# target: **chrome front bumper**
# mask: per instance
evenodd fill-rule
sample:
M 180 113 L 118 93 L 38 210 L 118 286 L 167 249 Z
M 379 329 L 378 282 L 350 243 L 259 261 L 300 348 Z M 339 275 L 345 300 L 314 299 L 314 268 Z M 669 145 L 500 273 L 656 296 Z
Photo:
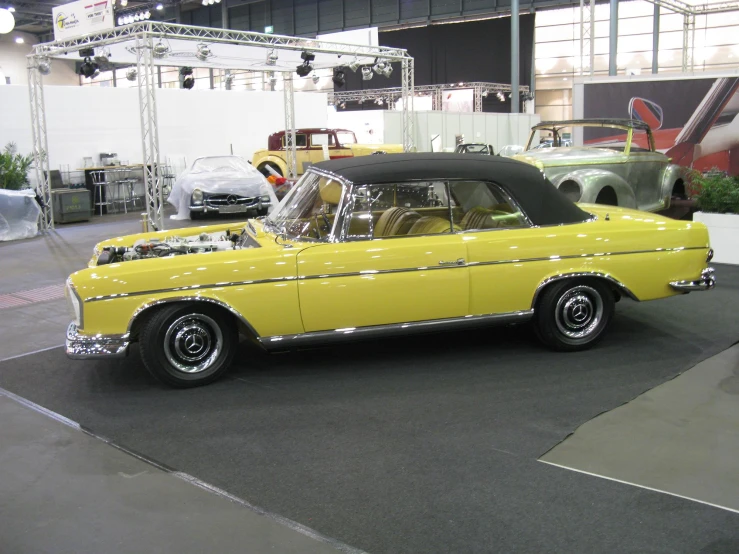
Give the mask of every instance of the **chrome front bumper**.
M 126 356 L 130 342 L 127 335 L 119 336 L 107 336 L 103 335 L 85 336 L 79 334 L 75 323 L 70 323 L 66 336 L 66 346 L 65 350 L 68 357 L 72 359 L 88 359 L 105 357 L 110 358 L 122 358 Z
M 701 291 L 709 290 L 714 288 L 716 283 L 715 272 L 714 268 L 706 268 L 701 273 L 700 279 L 691 281 L 686 280 L 670 282 L 670 286 L 674 289 L 682 292 Z

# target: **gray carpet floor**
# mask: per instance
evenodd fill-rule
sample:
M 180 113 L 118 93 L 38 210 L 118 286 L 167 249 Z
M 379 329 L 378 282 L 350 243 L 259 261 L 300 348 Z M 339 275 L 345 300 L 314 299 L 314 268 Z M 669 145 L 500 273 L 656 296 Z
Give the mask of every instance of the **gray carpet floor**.
M 739 515 L 686 500 L 561 469 L 538 462 L 538 458 L 595 415 L 613 409 L 739 340 L 739 269 L 717 265 L 719 285 L 714 291 L 643 304 L 621 301 L 609 336 L 593 351 L 558 355 L 539 347 L 526 327 L 419 336 L 411 339 L 359 343 L 270 356 L 244 345 L 230 377 L 206 388 L 176 392 L 158 385 L 143 369 L 136 354 L 123 361 L 77 362 L 67 360 L 60 349 L 0 363 L 0 386 L 62 414 L 124 446 L 218 486 L 272 512 L 278 513 L 351 545 L 375 553 L 548 552 L 739 553 Z

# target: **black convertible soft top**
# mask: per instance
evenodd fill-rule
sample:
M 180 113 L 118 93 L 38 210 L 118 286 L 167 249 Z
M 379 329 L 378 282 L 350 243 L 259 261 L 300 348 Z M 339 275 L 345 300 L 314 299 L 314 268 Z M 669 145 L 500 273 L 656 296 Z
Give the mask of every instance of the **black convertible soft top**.
M 363 156 L 326 161 L 315 164 L 315 168 L 334 173 L 355 184 L 372 184 L 393 183 L 414 180 L 462 179 L 492 181 L 506 189 L 520 205 L 534 225 L 549 225 L 583 222 L 592 216 L 579 208 L 554 187 L 539 169 L 534 166 L 506 158 L 493 156 L 473 156 L 462 154 L 432 153 L 412 153 L 408 154 L 386 154 Z

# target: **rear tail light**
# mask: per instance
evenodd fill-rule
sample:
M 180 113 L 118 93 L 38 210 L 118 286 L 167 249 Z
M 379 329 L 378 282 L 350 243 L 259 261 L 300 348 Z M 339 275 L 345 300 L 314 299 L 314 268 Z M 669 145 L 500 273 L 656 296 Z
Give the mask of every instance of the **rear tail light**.
M 709 248 L 707 255 L 706 262 L 709 263 L 713 259 L 714 253 L 713 249 L 711 248 Z

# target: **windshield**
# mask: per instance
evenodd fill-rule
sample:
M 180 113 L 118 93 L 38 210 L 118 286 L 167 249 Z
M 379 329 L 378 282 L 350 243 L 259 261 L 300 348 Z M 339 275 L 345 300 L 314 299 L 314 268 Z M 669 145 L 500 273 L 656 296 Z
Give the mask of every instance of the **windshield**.
M 349 144 L 354 144 L 358 141 L 356 141 L 355 133 L 347 131 L 337 131 L 336 134 L 338 141 L 340 145 Z
M 488 154 L 489 152 L 487 145 L 483 144 L 468 144 L 466 145 L 461 145 L 457 147 L 458 153 L 481 154 Z
M 215 156 L 211 157 L 205 157 L 199 158 L 194 161 L 189 173 L 210 173 L 217 172 L 221 173 L 232 172 L 236 172 L 248 175 L 254 175 L 259 174 L 258 170 L 238 156 Z
M 320 240 L 326 239 L 331 233 L 335 219 L 338 205 L 344 193 L 344 185 L 336 180 L 308 171 L 289 192 L 274 212 L 268 216 L 266 221 L 269 227 L 273 227 L 275 232 L 286 233 L 289 237 L 298 238 Z

